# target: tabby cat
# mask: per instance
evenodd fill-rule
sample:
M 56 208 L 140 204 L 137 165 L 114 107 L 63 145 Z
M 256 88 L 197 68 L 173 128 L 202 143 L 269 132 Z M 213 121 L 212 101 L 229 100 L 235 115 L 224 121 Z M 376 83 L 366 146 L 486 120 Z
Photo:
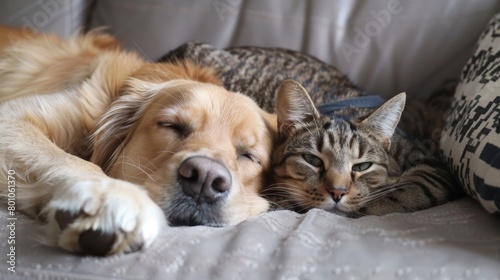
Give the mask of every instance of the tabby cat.
M 275 208 L 287 208 L 302 212 L 314 207 L 335 211 L 342 211 L 351 217 L 370 213 L 378 215 L 394 212 L 408 212 L 426 208 L 454 199 L 461 194 L 459 186 L 448 171 L 444 169 L 436 155 L 437 149 L 425 149 L 416 141 L 410 140 L 398 130 L 394 131 L 400 117 L 405 101 L 403 94 L 389 101 L 376 112 L 373 108 L 346 106 L 336 111 L 333 117 L 320 115 L 315 107 L 323 104 L 339 102 L 368 95 L 365 91 L 356 86 L 344 75 L 334 67 L 304 53 L 279 48 L 241 47 L 217 49 L 210 45 L 198 42 L 189 42 L 161 57 L 160 61 L 171 61 L 188 59 L 216 69 L 224 86 L 229 90 L 241 92 L 251 97 L 265 110 L 279 114 L 280 138 L 273 155 L 277 181 L 262 193 L 274 202 Z M 426 109 L 432 107 L 418 102 L 411 102 L 412 107 L 404 111 L 400 123 L 406 134 L 429 139 L 426 129 L 434 125 L 434 119 L 423 121 L 422 115 L 432 115 Z M 288 81 L 279 86 L 286 79 L 292 79 L 298 82 Z M 440 129 L 433 126 L 432 131 Z
M 357 115 L 353 113 L 349 119 L 334 115 L 328 116 L 320 114 L 304 88 L 297 81 L 285 80 L 278 90 L 277 107 L 279 141 L 272 156 L 276 183 L 267 189 L 283 207 L 302 212 L 315 208 L 342 213 L 352 217 L 367 215 L 382 215 L 394 212 L 411 212 L 442 204 L 455 198 L 459 193 L 458 185 L 450 174 L 434 155 L 427 155 L 402 135 L 396 129 L 405 105 L 405 93 L 398 94 L 368 115 Z

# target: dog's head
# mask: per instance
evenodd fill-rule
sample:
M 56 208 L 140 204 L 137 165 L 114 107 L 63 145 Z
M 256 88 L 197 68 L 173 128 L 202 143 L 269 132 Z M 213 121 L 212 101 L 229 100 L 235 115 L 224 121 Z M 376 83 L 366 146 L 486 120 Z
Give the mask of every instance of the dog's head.
M 217 226 L 235 224 L 251 216 L 256 215 L 268 209 L 268 202 L 259 196 L 269 171 L 271 149 L 276 132 L 275 118 L 262 110 L 249 98 L 241 94 L 230 92 L 217 85 L 187 80 L 173 80 L 159 83 L 137 79 L 130 79 L 124 87 L 124 92 L 111 106 L 98 125 L 94 137 L 94 150 L 92 161 L 101 166 L 106 173 L 113 177 L 133 182 L 146 187 L 150 195 L 164 210 L 170 225 L 210 225 Z

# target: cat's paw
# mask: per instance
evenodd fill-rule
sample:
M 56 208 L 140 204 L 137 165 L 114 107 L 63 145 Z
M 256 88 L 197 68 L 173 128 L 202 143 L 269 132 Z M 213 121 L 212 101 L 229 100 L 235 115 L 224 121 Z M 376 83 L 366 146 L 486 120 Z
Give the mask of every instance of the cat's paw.
M 124 181 L 103 177 L 81 180 L 58 189 L 43 211 L 48 221 L 44 228 L 45 235 L 42 241 L 51 245 L 57 246 L 72 252 L 95 255 L 107 255 L 131 252 L 150 246 L 159 233 L 161 228 L 167 224 L 163 212 L 158 205 L 153 202 L 146 192 L 138 186 Z

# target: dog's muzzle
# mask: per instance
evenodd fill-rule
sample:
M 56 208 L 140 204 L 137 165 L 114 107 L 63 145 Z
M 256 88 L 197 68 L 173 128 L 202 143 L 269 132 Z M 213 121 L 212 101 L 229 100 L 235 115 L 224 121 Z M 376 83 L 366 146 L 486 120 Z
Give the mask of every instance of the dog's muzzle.
M 202 156 L 193 156 L 184 160 L 179 166 L 177 170 L 179 193 L 172 198 L 166 211 L 167 217 L 171 226 L 190 226 L 201 225 L 220 226 L 226 224 L 223 211 L 226 207 L 226 199 L 231 191 L 232 183 L 232 179 L 231 174 L 227 168 L 219 162 L 210 158 Z
M 232 183 L 231 174 L 225 166 L 218 162 L 207 157 L 199 156 L 193 156 L 182 162 L 178 169 L 178 176 L 181 187 L 184 194 L 193 198 L 197 204 L 207 203 L 210 204 L 226 197 L 231 189 Z

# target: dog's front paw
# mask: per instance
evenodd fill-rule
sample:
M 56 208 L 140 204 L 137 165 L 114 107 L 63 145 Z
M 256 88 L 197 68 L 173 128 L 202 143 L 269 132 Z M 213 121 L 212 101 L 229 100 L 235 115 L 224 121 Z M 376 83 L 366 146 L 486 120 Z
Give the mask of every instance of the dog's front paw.
M 45 234 L 44 241 L 50 245 L 54 245 L 73 252 L 96 255 L 109 255 L 119 253 L 133 252 L 149 246 L 155 240 L 160 230 L 166 223 L 164 214 L 158 205 L 151 200 L 146 191 L 135 185 L 124 181 L 101 177 L 92 179 L 88 179 L 71 184 L 57 192 L 46 206 L 44 212 L 47 218 L 47 223 L 44 227 Z

